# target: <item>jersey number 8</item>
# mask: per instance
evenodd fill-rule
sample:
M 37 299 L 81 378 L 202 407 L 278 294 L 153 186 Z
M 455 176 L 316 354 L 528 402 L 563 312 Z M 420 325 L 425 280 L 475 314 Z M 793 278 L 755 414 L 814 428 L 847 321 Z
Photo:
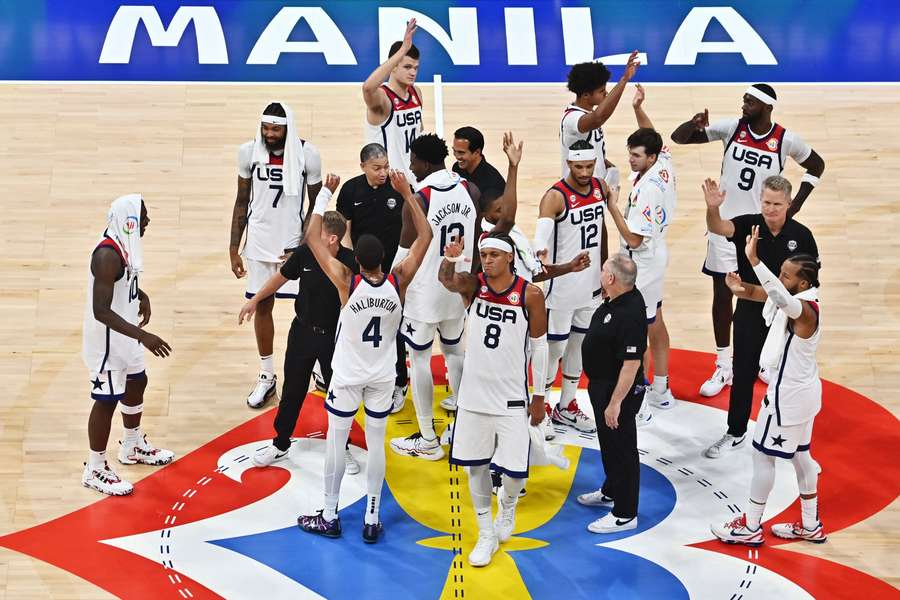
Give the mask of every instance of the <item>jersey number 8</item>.
M 485 347 L 492 349 L 496 349 L 499 345 L 499 338 L 501 331 L 501 329 L 499 325 L 492 323 L 485 328 L 485 334 L 483 340 Z

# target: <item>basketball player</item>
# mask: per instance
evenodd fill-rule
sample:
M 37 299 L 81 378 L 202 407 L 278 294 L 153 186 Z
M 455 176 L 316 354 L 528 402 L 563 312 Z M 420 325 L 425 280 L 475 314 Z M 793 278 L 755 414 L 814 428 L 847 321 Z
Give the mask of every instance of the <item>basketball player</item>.
M 594 312 L 600 303 L 600 281 L 599 270 L 607 255 L 606 238 L 604 234 L 604 215 L 609 194 L 607 184 L 594 176 L 596 159 L 595 149 L 583 140 L 579 140 L 569 149 L 568 160 L 569 174 L 547 190 L 541 200 L 533 247 L 539 253 L 551 248 L 550 259 L 554 263 L 572 260 L 583 251 L 588 251 L 590 266 L 578 273 L 551 280 L 545 291 L 548 314 L 548 338 L 549 350 L 548 387 L 555 378 L 558 364 L 562 356 L 563 379 L 559 403 L 552 409 L 551 420 L 557 424 L 565 424 L 585 433 L 595 433 L 595 422 L 580 410 L 575 400 L 575 395 L 582 370 L 581 355 L 581 343 Z
M 565 178 L 569 174 L 568 157 L 569 150 L 576 141 L 586 141 L 593 149 L 596 157 L 593 176 L 602 179 L 607 178 L 607 170 L 611 171 L 606 182 L 617 187 L 619 179 L 618 172 L 612 163 L 606 160 L 605 151 L 605 141 L 602 126 L 612 115 L 628 82 L 632 79 L 640 63 L 636 51 L 630 55 L 624 72 L 618 83 L 607 94 L 606 85 L 612 73 L 601 62 L 587 62 L 574 65 L 568 75 L 567 89 L 576 95 L 575 101 L 565 108 L 560 127 L 561 176 Z
M 361 272 L 354 276 L 351 270 L 331 254 L 321 238 L 322 216 L 339 182 L 337 175 L 327 174 L 325 187 L 317 198 L 306 241 L 320 265 L 338 290 L 341 306 L 332 370 L 332 377 L 325 404 L 328 415 L 327 445 L 324 472 L 325 487 L 324 508 L 315 515 L 298 517 L 298 523 L 302 530 L 328 537 L 340 537 L 341 525 L 337 512 L 341 480 L 344 473 L 344 450 L 355 414 L 362 402 L 366 415 L 365 435 L 368 452 L 366 509 L 362 536 L 365 543 L 375 543 L 383 531 L 379 516 L 380 497 L 385 475 L 384 439 L 387 419 L 393 405 L 397 333 L 400 326 L 406 293 L 431 243 L 431 230 L 418 203 L 413 200 L 411 189 L 402 171 L 391 171 L 391 185 L 404 196 L 404 211 L 408 211 L 417 235 L 406 257 L 387 275 L 382 270 L 384 247 L 374 235 L 361 235 L 353 251 Z
M 726 193 L 726 200 L 720 212 L 724 219 L 760 212 L 763 181 L 771 175 L 781 175 L 788 155 L 807 170 L 791 203 L 789 216 L 795 215 L 819 181 L 825 167 L 823 159 L 799 136 L 771 120 L 777 94 L 769 84 L 753 84 L 743 94 L 742 117 L 722 120 L 710 125 L 708 109 L 679 126 L 671 135 L 672 141 L 679 144 L 697 144 L 721 140 L 725 149 L 721 170 L 722 188 Z M 725 274 L 737 270 L 737 261 L 734 245 L 720 236 L 709 231 L 707 256 L 702 271 L 713 278 L 712 320 L 717 349 L 716 370 L 700 389 L 702 396 L 714 396 L 732 382 L 733 371 L 730 350 L 730 332 L 733 315 L 732 295 L 724 281 Z
M 771 325 L 760 362 L 772 368 L 772 378 L 758 415 L 753 444 L 755 449 L 748 507 L 746 513 L 723 525 L 711 525 L 711 533 L 724 542 L 758 546 L 764 542 L 761 520 L 768 497 L 774 485 L 776 458 L 791 459 L 799 486 L 802 517 L 799 522 L 775 524 L 771 529 L 776 537 L 822 543 L 828 540 L 818 514 L 817 483 L 820 468 L 809 452 L 814 419 L 821 407 L 822 391 L 815 357 L 820 336 L 820 314 L 818 302 L 818 262 L 812 255 L 794 255 L 782 263 L 780 274 L 777 278 L 756 255 L 760 227 L 755 225 L 747 239 L 745 251 L 761 286 L 744 283 L 736 273 L 729 273 L 725 278 L 730 290 L 739 298 L 765 304 L 764 312 Z
M 321 161 L 317 148 L 300 138 L 294 124 L 292 111 L 286 104 L 276 102 L 268 105 L 264 111 L 254 140 L 242 144 L 239 150 L 238 187 L 231 224 L 230 253 L 232 271 L 237 278 L 247 277 L 246 298 L 253 298 L 271 276 L 277 273 L 285 255 L 299 245 L 305 220 L 304 213 L 305 192 L 315 198 L 321 187 Z M 254 317 L 254 328 L 260 360 L 260 371 L 256 384 L 246 399 L 250 408 L 261 408 L 276 392 L 276 382 L 273 354 L 274 324 L 272 313 L 275 298 L 297 298 L 297 281 L 290 281 L 273 295 L 259 302 Z M 246 234 L 243 250 L 239 250 L 245 228 Z
M 469 262 L 456 263 L 460 270 L 475 268 L 471 263 L 480 217 L 478 207 L 480 192 L 476 186 L 445 168 L 445 160 L 449 154 L 446 142 L 432 133 L 417 137 L 411 147 L 411 169 L 418 179 L 419 190 L 414 197 L 426 213 L 433 234 L 419 272 L 408 288 L 401 333 L 409 349 L 412 391 L 419 431 L 405 438 L 399 437 L 391 440 L 391 449 L 397 453 L 430 460 L 440 460 L 445 455 L 433 426 L 433 377 L 431 367 L 431 348 L 437 332 L 447 367 L 450 387 L 454 394 L 459 390 L 463 361 L 463 351 L 459 343 L 462 337 L 466 312 L 465 306 L 459 295 L 448 291 L 438 282 L 438 273 L 446 245 L 452 240 L 464 240 L 464 255 Z M 418 234 L 405 217 L 398 256 L 402 256 Z
M 378 143 L 387 149 L 389 165 L 393 168 L 403 169 L 409 182 L 415 181 L 410 165 L 411 144 L 423 131 L 423 107 L 421 92 L 415 85 L 419 62 L 419 51 L 411 42 L 416 29 L 415 18 L 408 22 L 403 40 L 396 42 L 390 47 L 388 59 L 372 72 L 363 85 L 363 96 L 366 106 L 366 122 L 365 133 L 366 143 Z
M 487 566 L 500 543 L 509 540 L 514 528 L 516 504 L 528 473 L 530 437 L 526 409 L 532 426 L 538 426 L 545 416 L 544 396 L 548 356 L 546 337 L 547 325 L 544 298 L 541 290 L 513 273 L 514 245 L 509 235 L 491 232 L 479 242 L 479 250 L 483 274 L 457 273 L 456 262 L 464 258 L 462 245 L 454 240 L 447 245 L 439 273 L 440 281 L 449 291 L 458 293 L 469 308 L 465 362 L 459 392 L 459 403 L 451 444 L 450 463 L 468 467 L 470 491 L 479 529 L 479 537 L 467 560 L 475 567 Z M 492 486 L 490 469 L 502 472 L 503 487 L 499 497 L 497 520 L 492 523 L 491 504 Z M 529 404 L 528 393 L 528 370 L 529 346 L 532 361 L 534 389 Z
M 150 222 L 142 197 L 138 193 L 119 197 L 113 202 L 108 213 L 107 226 L 91 257 L 89 281 L 83 328 L 83 359 L 90 373 L 91 396 L 94 401 L 88 423 L 90 453 L 81 478 L 83 485 L 109 495 L 127 495 L 132 493 L 133 485 L 119 478 L 106 461 L 106 451 L 112 419 L 117 403 L 121 402 L 124 435 L 117 458 L 123 464 L 165 465 L 173 460 L 174 452 L 154 447 L 140 428 L 143 405 L 143 396 L 147 383 L 144 361 L 144 347 L 160 358 L 166 358 L 173 350 L 165 341 L 143 329 L 150 321 L 151 312 L 149 296 L 139 287 L 138 278 L 143 269 L 142 247 L 141 240 Z

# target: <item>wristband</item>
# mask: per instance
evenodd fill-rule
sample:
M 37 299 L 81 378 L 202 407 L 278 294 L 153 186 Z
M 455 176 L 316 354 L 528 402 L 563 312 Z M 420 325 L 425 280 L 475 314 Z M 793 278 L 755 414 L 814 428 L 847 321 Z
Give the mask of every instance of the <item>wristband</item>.
M 807 173 L 803 175 L 801 179 L 801 183 L 809 183 L 814 188 L 819 182 L 820 178 L 811 174 L 807 172 Z
M 332 197 L 332 191 L 323 186 L 319 192 L 315 202 L 313 213 L 323 216 Z

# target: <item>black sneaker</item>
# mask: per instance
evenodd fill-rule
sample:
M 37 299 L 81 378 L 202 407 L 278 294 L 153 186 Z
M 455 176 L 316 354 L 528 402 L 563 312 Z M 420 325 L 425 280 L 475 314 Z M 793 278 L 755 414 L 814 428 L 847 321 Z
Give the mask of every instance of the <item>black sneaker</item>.
M 363 532 L 362 533 L 363 541 L 368 544 L 372 544 L 377 542 L 379 537 L 382 535 L 384 529 L 382 523 L 378 522 L 377 524 L 364 524 Z
M 333 520 L 329 521 L 323 518 L 323 510 L 319 510 L 315 515 L 301 516 L 297 518 L 298 526 L 304 531 L 330 538 L 337 538 L 341 536 L 341 526 L 339 516 Z

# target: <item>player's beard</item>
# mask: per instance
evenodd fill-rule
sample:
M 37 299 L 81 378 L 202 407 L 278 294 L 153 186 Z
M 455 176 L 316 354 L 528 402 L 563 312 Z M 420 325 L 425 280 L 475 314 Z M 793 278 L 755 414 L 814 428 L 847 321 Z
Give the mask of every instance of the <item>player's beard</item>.
M 264 137 L 264 142 L 266 147 L 269 152 L 277 152 L 283 150 L 285 146 L 286 135 L 279 140 L 277 142 L 271 143 L 266 139 Z

